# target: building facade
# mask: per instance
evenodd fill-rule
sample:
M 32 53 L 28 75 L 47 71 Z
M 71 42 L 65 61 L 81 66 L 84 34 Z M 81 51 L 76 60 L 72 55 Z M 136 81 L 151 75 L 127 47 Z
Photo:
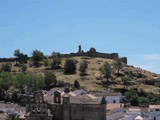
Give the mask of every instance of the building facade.
M 66 93 L 62 96 L 61 92 L 57 90 L 57 91 L 54 92 L 54 99 L 53 97 L 54 102 L 50 103 L 45 102 L 43 97 L 43 93 L 41 92 L 36 92 L 34 96 L 34 102 L 29 102 L 31 103 L 27 104 L 26 109 L 27 109 L 26 120 L 106 120 L 106 105 L 104 104 L 100 104 L 96 101 L 93 99 L 92 99 L 85 95 L 72 96 L 68 93 Z

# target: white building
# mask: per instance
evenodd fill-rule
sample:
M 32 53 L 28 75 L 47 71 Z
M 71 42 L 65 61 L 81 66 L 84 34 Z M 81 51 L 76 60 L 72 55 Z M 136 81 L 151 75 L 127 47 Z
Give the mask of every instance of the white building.
M 109 103 L 120 103 L 120 102 L 122 99 L 122 94 L 119 92 L 113 92 L 107 91 L 104 91 L 100 92 L 95 92 L 89 93 L 95 95 L 98 99 L 99 102 L 101 102 L 102 98 L 105 97 L 106 102 Z
M 149 105 L 149 119 L 152 120 L 160 120 L 160 105 Z

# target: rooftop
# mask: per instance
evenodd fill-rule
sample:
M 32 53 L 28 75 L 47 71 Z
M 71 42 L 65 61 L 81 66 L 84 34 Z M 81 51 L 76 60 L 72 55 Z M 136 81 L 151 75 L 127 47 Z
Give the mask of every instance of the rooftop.
M 160 109 L 160 105 L 149 105 L 149 108 L 154 109 Z

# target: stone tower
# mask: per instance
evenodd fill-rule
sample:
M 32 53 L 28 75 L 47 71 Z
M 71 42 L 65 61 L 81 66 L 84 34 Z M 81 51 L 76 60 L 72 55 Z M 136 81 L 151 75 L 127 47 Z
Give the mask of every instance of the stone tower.
M 81 53 L 82 52 L 81 45 L 79 45 L 78 53 Z
M 63 120 L 70 120 L 70 98 L 68 94 L 66 93 L 63 97 Z

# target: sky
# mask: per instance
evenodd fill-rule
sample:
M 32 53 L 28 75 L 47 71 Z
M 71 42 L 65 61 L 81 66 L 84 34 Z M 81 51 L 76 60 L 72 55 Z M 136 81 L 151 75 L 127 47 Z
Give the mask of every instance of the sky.
M 160 73 L 160 6 L 160 0 L 0 0 L 0 58 L 7 57 L 14 57 L 13 55 L 15 50 L 18 49 L 25 54 L 31 55 L 32 51 L 36 49 L 42 51 L 46 55 L 50 55 L 54 51 L 62 53 L 78 52 L 78 46 L 81 45 L 84 51 L 88 51 L 92 47 L 96 48 L 96 50 L 100 52 L 113 53 L 119 53 L 120 57 L 126 56 L 128 59 L 128 64 L 137 67 L 151 71 L 151 72 Z

